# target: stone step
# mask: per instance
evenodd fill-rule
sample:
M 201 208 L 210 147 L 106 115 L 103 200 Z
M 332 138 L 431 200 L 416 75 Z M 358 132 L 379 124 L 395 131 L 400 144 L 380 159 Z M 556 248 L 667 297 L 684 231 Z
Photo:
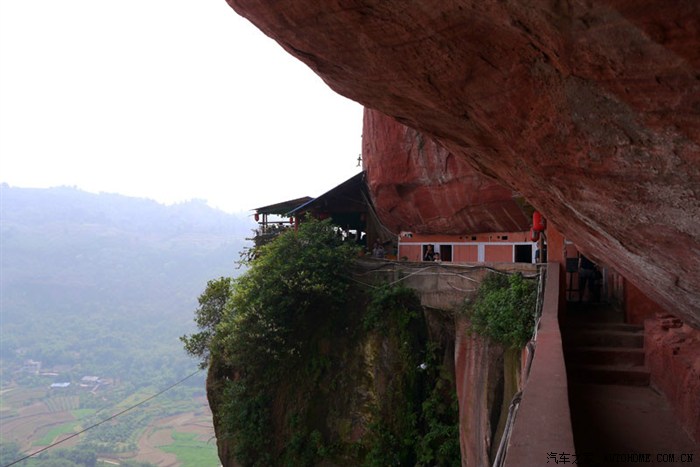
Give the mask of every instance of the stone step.
M 643 348 L 609 347 L 578 347 L 570 349 L 567 355 L 567 361 L 574 365 L 626 366 L 628 367 L 635 366 L 643 366 L 645 362 L 645 354 Z
M 648 368 L 644 366 L 630 366 L 630 367 L 606 365 L 575 365 L 570 369 L 569 376 L 572 381 L 578 383 L 604 384 L 634 386 L 649 386 L 650 374 Z
M 622 347 L 627 348 L 643 348 L 644 342 L 644 334 L 641 332 L 630 332 L 615 330 L 577 329 L 573 332 L 565 332 L 564 335 L 565 348 L 570 349 L 581 347 L 614 347 L 618 348 Z
M 643 333 L 644 329 L 642 325 L 612 322 L 583 322 L 574 327 L 567 328 L 567 330 L 575 331 L 576 329 L 597 330 L 618 331 L 636 333 Z

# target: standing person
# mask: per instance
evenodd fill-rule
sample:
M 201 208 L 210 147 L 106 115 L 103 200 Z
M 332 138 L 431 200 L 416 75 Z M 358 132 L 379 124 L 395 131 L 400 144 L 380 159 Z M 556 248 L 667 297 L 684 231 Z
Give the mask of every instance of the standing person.
M 435 254 L 433 244 L 428 244 L 430 245 L 427 245 L 423 260 L 426 261 L 434 261 Z
M 582 254 L 579 257 L 578 279 L 579 285 L 579 302 L 582 302 L 586 287 L 589 290 L 588 301 L 593 300 L 593 293 L 595 278 L 595 273 L 596 265 Z
M 547 250 L 546 245 L 541 248 L 537 248 L 535 255 L 535 263 L 546 263 L 547 261 Z
M 593 280 L 592 278 L 591 282 L 592 286 L 591 285 L 592 295 L 591 301 L 595 303 L 601 303 L 601 290 L 603 286 L 603 274 L 600 267 L 597 264 L 595 267 Z
M 374 244 L 373 251 L 373 257 L 378 258 L 384 258 L 385 256 L 385 250 L 383 246 L 380 242 L 379 240 L 376 240 Z

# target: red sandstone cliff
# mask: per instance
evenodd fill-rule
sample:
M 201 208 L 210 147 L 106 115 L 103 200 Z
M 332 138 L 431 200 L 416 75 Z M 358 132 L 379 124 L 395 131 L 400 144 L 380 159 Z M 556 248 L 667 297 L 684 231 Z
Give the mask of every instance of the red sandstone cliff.
M 700 1 L 679 0 L 670 7 L 660 0 L 607 0 L 556 2 L 498 2 L 491 0 L 447 0 L 435 3 L 356 0 L 282 0 L 274 2 L 227 0 L 231 6 L 319 74 L 337 92 L 391 116 L 435 140 L 455 158 L 446 157 L 448 186 L 458 186 L 465 177 L 451 171 L 465 162 L 485 173 L 497 177 L 504 186 L 519 192 L 586 253 L 605 260 L 666 308 L 700 328 L 700 202 Z M 374 185 L 377 204 L 394 207 L 397 217 L 427 230 L 431 224 L 443 230 L 459 207 L 431 194 L 426 208 L 407 219 L 400 202 L 403 196 L 412 201 L 425 197 L 407 181 L 403 190 Z M 436 180 L 436 169 L 425 163 L 422 170 Z
M 434 141 L 420 132 L 401 124 L 380 112 L 366 109 L 364 117 L 362 155 L 369 188 L 378 214 L 385 225 L 396 233 L 405 230 L 417 233 L 469 233 L 529 230 L 530 218 L 523 212 L 523 200 L 496 181 L 479 173 L 463 159 L 455 156 Z

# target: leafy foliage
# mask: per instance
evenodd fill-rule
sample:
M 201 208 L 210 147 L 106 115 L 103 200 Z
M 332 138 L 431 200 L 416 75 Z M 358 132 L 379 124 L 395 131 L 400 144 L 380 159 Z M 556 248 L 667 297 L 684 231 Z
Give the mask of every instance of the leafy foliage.
M 0 465 L 7 465 L 23 456 L 21 452 L 20 446 L 15 442 L 10 442 L 0 439 Z
M 370 425 L 369 448 L 365 462 L 368 466 L 396 465 L 416 465 L 415 443 L 420 437 L 418 425 L 422 399 L 426 388 L 418 366 L 424 362 L 427 337 L 419 300 L 414 290 L 401 286 L 385 285 L 372 291 L 371 298 L 364 320 L 365 329 L 378 331 L 382 335 L 397 349 L 400 359 L 394 370 L 394 376 L 388 384 L 387 393 L 377 409 L 374 422 Z
M 416 448 L 418 459 L 417 465 L 424 466 L 453 466 L 458 467 L 461 463 L 461 458 L 459 438 L 458 401 L 453 381 L 443 375 L 437 380 L 428 398 L 422 402 L 422 414 L 425 425 L 423 436 L 419 439 Z
M 227 436 L 235 438 L 234 454 L 237 460 L 244 466 L 263 466 L 272 465 L 272 440 L 270 435 L 272 423 L 270 408 L 272 398 L 270 390 L 262 390 L 258 386 L 254 389 L 247 385 L 245 381 L 239 380 L 230 382 L 226 385 L 222 404 L 217 415 L 222 420 L 221 424 Z
M 403 286 L 382 285 L 372 292 L 363 323 L 366 330 L 376 329 L 386 336 L 390 329 L 402 330 L 406 331 L 408 324 L 420 315 L 420 304 L 417 295 L 413 290 Z
M 223 317 L 225 306 L 231 295 L 232 279 L 225 277 L 221 277 L 218 279 L 209 281 L 204 292 L 199 296 L 198 300 L 199 306 L 195 312 L 195 322 L 200 331 L 190 335 L 185 335 L 179 338 L 184 344 L 185 351 L 190 355 L 201 359 L 200 364 L 200 368 L 206 368 L 209 360 L 209 345 L 218 325 Z
M 245 274 L 233 281 L 230 296 L 211 341 L 210 385 L 210 392 L 221 432 L 230 439 L 235 458 L 243 466 L 291 465 L 298 466 L 316 466 L 325 459 L 337 463 L 357 462 L 370 466 L 403 465 L 459 465 L 458 417 L 452 378 L 441 369 L 438 346 L 430 346 L 424 314 L 416 292 L 401 286 L 386 286 L 371 290 L 357 288 L 348 277 L 356 252 L 355 247 L 341 241 L 333 226 L 327 222 L 309 220 L 301 224 L 299 231 L 290 231 L 258 249 Z M 375 349 L 377 358 L 390 367 L 391 377 L 369 389 L 380 394 L 376 402 L 368 402 L 362 410 L 371 410 L 369 430 L 357 443 L 344 443 L 327 424 L 336 415 L 342 419 L 349 405 L 337 404 L 338 393 L 358 383 L 348 381 L 350 369 L 342 364 L 357 361 L 357 355 L 347 355 L 361 348 Z M 366 371 L 362 362 L 353 371 Z
M 80 446 L 68 448 L 50 450 L 29 458 L 19 464 L 28 467 L 42 466 L 57 467 L 94 467 L 98 465 L 96 452 L 94 450 Z M 15 461 L 25 455 L 16 451 L 13 458 L 6 458 L 0 453 L 0 458 L 2 465 L 6 465 L 13 461 Z
M 356 252 L 354 247 L 341 241 L 329 223 L 310 220 L 301 224 L 298 232 L 290 231 L 280 236 L 273 242 L 261 248 L 256 259 L 251 263 L 249 271 L 235 281 L 230 306 L 231 312 L 228 320 L 222 324 L 222 335 L 229 337 L 219 342 L 226 363 L 244 372 L 264 374 L 272 378 L 280 375 L 271 374 L 272 369 L 281 370 L 284 361 L 298 359 L 309 352 L 309 338 L 316 330 L 308 323 L 318 323 L 343 305 L 349 286 L 347 271 Z
M 342 326 L 344 320 L 339 312 L 348 298 L 349 282 L 347 272 L 356 253 L 355 247 L 341 241 L 330 223 L 309 219 L 301 224 L 299 230 L 285 232 L 272 242 L 259 248 L 246 273 L 234 281 L 232 294 L 225 314 L 212 343 L 212 353 L 238 374 L 237 380 L 228 384 L 221 412 L 222 424 L 236 440 L 236 456 L 243 465 L 269 465 L 271 449 L 269 433 L 272 422 L 269 408 L 275 388 L 281 380 L 293 380 L 306 377 L 323 367 L 323 360 L 317 357 L 318 336 L 328 334 L 328 328 Z
M 401 286 L 385 285 L 373 291 L 364 319 L 364 329 L 378 331 L 397 347 L 400 358 L 400 367 L 391 380 L 387 395 L 381 403 L 375 420 L 370 427 L 369 444 L 365 464 L 369 466 L 404 465 L 432 466 L 458 466 L 461 462 L 459 443 L 458 410 L 454 380 L 438 360 L 441 349 L 437 343 L 428 341 L 427 332 L 419 299 L 414 290 Z
M 536 301 L 536 285 L 531 281 L 526 280 L 520 273 L 509 275 L 490 273 L 480 285 L 475 302 L 470 306 L 466 306 L 466 311 L 471 320 L 472 328 L 477 333 L 487 336 L 508 347 L 515 348 L 522 348 L 531 337 L 533 331 Z

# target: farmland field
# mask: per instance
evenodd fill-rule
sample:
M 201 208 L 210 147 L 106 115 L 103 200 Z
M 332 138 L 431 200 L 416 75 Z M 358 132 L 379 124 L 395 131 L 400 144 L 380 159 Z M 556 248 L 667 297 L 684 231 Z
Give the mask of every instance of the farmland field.
M 102 458 L 107 458 L 114 462 L 129 460 L 148 463 L 157 466 L 188 467 L 215 467 L 219 465 L 211 416 L 206 398 L 199 396 L 182 400 L 165 400 L 159 404 L 147 405 L 137 413 L 132 414 L 132 418 L 143 424 L 142 428 L 131 430 L 132 425 L 128 425 L 132 441 L 121 445 L 132 447 L 122 449 L 118 452 L 96 452 Z M 111 415 L 143 400 L 155 392 L 150 389 L 145 389 L 122 399 L 109 410 L 97 411 L 92 408 L 78 408 L 79 397 L 73 395 L 46 397 L 48 391 L 28 390 L 15 388 L 11 391 L 2 391 L 3 415 L 0 432 L 0 441 L 17 443 L 24 455 L 37 451 Z M 60 444 L 60 448 L 74 447 L 90 439 L 86 433 Z M 119 426 L 119 417 L 108 424 Z M 168 415 L 159 417 L 160 412 Z
M 13 406 L 13 412 L 17 415 L 3 418 L 0 433 L 0 438 L 4 441 L 13 441 L 17 443 L 26 450 L 35 445 L 39 439 L 43 441 L 50 431 L 60 426 L 63 426 L 69 423 L 74 423 L 75 419 L 70 412 L 51 412 L 43 402 L 35 402 L 28 405 Z
M 45 403 L 51 412 L 63 412 L 68 411 L 75 410 L 79 408 L 79 396 L 57 396 L 48 398 Z
M 176 455 L 177 459 L 182 463 L 183 467 L 198 467 L 215 466 L 219 465 L 219 460 L 215 452 L 211 451 L 211 444 L 199 440 L 196 433 L 186 433 L 175 431 L 171 433 L 173 443 L 161 447 L 162 450 Z
M 175 465 L 185 467 L 216 467 L 220 465 L 216 450 L 216 446 L 210 412 L 207 405 L 206 410 L 184 413 L 156 421 L 149 427 L 139 440 L 138 446 L 139 454 L 135 459 L 157 465 Z
M 33 446 L 47 446 L 55 442 L 58 437 L 62 435 L 70 435 L 80 431 L 78 426 L 75 421 L 59 425 L 52 428 L 39 439 L 33 442 Z

